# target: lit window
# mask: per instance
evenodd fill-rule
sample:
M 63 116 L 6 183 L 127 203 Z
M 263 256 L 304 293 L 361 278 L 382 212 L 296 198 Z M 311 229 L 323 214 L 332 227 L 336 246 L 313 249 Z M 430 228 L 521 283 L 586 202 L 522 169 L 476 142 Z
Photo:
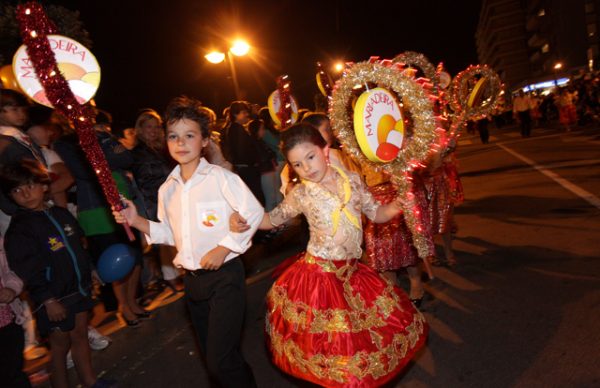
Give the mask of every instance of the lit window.
M 587 25 L 587 32 L 589 37 L 591 37 L 595 35 L 597 31 L 597 28 L 595 23 L 591 23 Z
M 539 17 L 545 16 L 545 8 L 544 10 L 543 8 L 539 10 L 537 14 L 538 18 Z
M 542 53 L 548 53 L 550 50 L 549 44 L 547 43 L 543 45 L 541 49 Z

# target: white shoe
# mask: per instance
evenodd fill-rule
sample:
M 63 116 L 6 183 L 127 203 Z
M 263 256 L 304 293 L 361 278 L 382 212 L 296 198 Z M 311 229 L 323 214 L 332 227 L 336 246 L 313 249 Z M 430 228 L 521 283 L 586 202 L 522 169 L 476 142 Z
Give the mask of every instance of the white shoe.
M 72 357 L 71 351 L 69 350 L 66 357 L 66 363 L 67 369 L 70 369 L 74 367 L 74 363 Z
M 93 350 L 100 350 L 104 349 L 110 345 L 111 341 L 110 337 L 105 336 L 100 333 L 92 326 L 88 326 L 88 337 L 90 348 Z

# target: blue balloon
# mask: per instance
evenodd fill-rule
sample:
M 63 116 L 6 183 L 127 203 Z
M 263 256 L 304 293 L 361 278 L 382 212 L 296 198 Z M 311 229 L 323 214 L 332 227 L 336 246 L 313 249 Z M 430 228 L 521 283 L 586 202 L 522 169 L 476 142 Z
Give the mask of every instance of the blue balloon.
M 135 254 L 129 246 L 119 243 L 121 244 L 114 244 L 105 249 L 101 255 L 97 264 L 97 271 L 99 276 L 105 283 L 109 283 L 120 280 L 129 274 L 135 265 Z

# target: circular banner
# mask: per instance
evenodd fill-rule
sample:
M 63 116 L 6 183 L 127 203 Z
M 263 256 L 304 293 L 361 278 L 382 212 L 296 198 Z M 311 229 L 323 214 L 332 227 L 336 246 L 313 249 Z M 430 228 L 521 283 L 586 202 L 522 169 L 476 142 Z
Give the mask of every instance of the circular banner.
M 281 101 L 280 94 L 279 90 L 275 90 L 268 98 L 268 107 L 270 115 L 277 127 L 281 127 L 281 120 L 277 114 L 280 110 L 281 106 Z M 298 104 L 294 97 L 290 95 L 291 114 L 290 117 L 291 124 L 293 124 L 297 121 L 298 115 Z
M 404 137 L 404 129 L 403 120 L 399 105 L 394 95 L 389 91 L 383 88 L 378 87 L 362 93 L 356 102 L 354 109 L 354 128 L 357 141 L 361 150 L 368 159 L 374 162 L 385 163 L 389 162 L 395 159 L 403 145 Z
M 48 35 L 48 39 L 59 69 L 68 83 L 78 102 L 82 104 L 93 98 L 100 84 L 100 67 L 94 55 L 85 46 L 70 38 L 59 35 Z M 26 46 L 22 44 L 16 52 L 13 59 L 13 69 L 17 82 L 22 90 L 37 103 L 53 108 L 52 104 L 47 99 L 45 92 L 36 75 L 35 71 L 26 51 Z

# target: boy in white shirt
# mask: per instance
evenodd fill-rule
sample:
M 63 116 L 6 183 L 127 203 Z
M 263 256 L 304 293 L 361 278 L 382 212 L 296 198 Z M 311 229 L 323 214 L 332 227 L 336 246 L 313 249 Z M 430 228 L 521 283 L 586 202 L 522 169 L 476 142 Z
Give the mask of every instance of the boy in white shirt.
M 165 115 L 167 144 L 170 154 L 178 163 L 158 192 L 158 222 L 153 222 L 139 216 L 133 203 L 126 201 L 127 208 L 122 211 L 113 213 L 118 223 L 127 223 L 145 233 L 149 244 L 164 244 L 176 246 L 178 253 L 174 260 L 174 265 L 186 270 L 184 281 L 188 308 L 206 360 L 209 372 L 224 387 L 253 387 L 255 383 L 250 367 L 243 358 L 239 349 L 245 306 L 245 277 L 243 264 L 238 256 L 250 247 L 252 238 L 264 214 L 263 208 L 240 178 L 232 172 L 207 162 L 202 156 L 203 149 L 207 146 L 210 134 L 211 116 L 208 109 L 202 106 L 200 102 L 186 97 L 177 97 L 168 105 Z M 229 231 L 229 217 L 236 210 L 248 218 L 251 229 L 243 233 L 234 233 Z

